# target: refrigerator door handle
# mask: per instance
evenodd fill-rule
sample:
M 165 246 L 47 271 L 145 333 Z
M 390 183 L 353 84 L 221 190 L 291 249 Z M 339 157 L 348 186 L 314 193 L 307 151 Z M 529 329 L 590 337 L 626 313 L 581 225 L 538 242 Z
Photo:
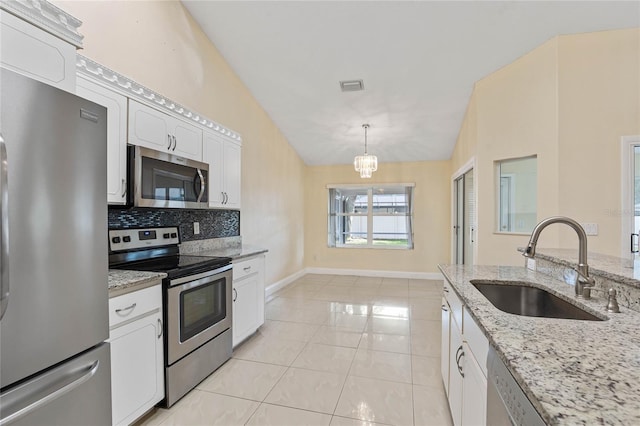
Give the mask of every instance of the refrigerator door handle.
M 52 375 L 24 385 L 22 389 L 16 390 L 15 394 L 10 397 L 0 397 L 0 401 L 3 408 L 3 416 L 0 420 L 0 426 L 5 426 L 51 402 L 59 398 L 91 379 L 96 373 L 100 363 L 98 359 L 90 364 L 80 368 Z M 38 397 L 41 395 L 47 395 L 34 401 L 34 396 Z M 11 399 L 7 401 L 2 401 L 2 399 Z M 42 381 L 46 383 L 39 383 Z M 8 411 L 9 414 L 5 416 Z
M 9 285 L 9 237 L 8 208 L 8 161 L 5 142 L 0 134 L 0 321 L 5 313 L 8 305 L 10 288 Z

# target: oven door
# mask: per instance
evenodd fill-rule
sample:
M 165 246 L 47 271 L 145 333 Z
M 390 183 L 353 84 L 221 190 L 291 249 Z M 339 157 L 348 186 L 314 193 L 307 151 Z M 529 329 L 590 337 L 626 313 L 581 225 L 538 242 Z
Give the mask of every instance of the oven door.
M 166 306 L 167 314 L 166 334 L 167 342 L 167 365 L 171 365 L 191 352 L 231 327 L 232 323 L 232 270 L 230 265 L 215 270 L 187 277 L 170 280 L 167 292 L 167 302 Z
M 208 208 L 208 190 L 209 176 L 207 164 L 177 156 L 137 146 L 129 145 L 128 150 L 130 172 L 129 181 L 133 186 L 129 191 L 131 198 L 129 204 L 138 207 L 179 208 Z

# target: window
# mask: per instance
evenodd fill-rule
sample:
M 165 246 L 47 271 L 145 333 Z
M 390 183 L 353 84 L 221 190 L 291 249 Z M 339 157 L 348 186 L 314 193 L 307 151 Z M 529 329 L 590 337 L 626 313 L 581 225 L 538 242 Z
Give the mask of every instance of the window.
M 399 248 L 413 249 L 412 220 L 413 216 L 412 199 L 414 184 L 395 184 L 391 185 L 363 186 L 359 185 L 329 187 L 329 203 L 328 246 L 333 247 Z
M 497 161 L 496 165 L 497 209 L 497 232 L 514 233 L 531 233 L 537 222 L 537 158 L 533 157 L 521 158 Z

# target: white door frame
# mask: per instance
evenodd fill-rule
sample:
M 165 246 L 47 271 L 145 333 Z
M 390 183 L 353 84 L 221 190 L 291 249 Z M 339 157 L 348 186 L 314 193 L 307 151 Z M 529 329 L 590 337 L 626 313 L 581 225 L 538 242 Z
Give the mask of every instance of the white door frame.
M 621 208 L 620 212 L 622 225 L 621 232 L 621 257 L 628 260 L 631 256 L 630 249 L 630 235 L 635 231 L 632 226 L 630 218 L 635 216 L 635 206 L 633 203 L 634 188 L 630 185 L 634 177 L 634 146 L 640 146 L 640 135 L 633 135 L 631 136 L 621 136 L 621 143 Z
M 452 264 L 456 264 L 456 233 L 454 228 L 456 217 L 456 204 L 455 181 L 464 174 L 473 169 L 474 171 L 474 179 L 473 179 L 475 203 L 476 208 L 476 223 L 478 215 L 477 192 L 478 182 L 476 170 L 476 161 L 475 156 L 472 157 L 452 175 L 451 182 L 451 215 L 450 219 L 451 227 L 451 242 L 450 259 Z M 472 242 L 472 247 L 473 255 L 472 264 L 476 264 L 477 256 L 477 244 L 478 240 L 477 223 L 473 224 L 473 226 L 475 237 Z

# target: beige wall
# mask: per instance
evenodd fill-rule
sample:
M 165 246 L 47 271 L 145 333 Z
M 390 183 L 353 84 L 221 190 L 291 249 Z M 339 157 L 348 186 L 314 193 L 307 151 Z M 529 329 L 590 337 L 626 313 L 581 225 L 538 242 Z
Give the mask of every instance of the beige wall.
M 242 198 L 241 231 L 244 242 L 267 248 L 266 283 L 270 284 L 302 269 L 304 257 L 303 189 L 304 164 L 271 120 L 180 3 L 175 1 L 111 1 L 107 2 L 55 1 L 56 5 L 83 21 L 80 31 L 85 37 L 83 54 L 186 106 L 240 133 L 243 137 L 242 156 Z
M 400 271 L 424 273 L 436 273 L 438 263 L 449 263 L 450 251 L 450 161 L 430 161 L 426 162 L 394 163 L 381 163 L 371 179 L 361 179 L 351 165 L 321 166 L 307 167 L 305 182 L 305 266 L 310 267 L 388 271 Z M 326 184 L 362 184 L 364 183 L 415 183 L 414 196 L 414 250 L 329 248 L 327 244 L 328 205 Z
M 558 84 L 559 90 L 559 125 L 560 191 L 559 208 L 562 214 L 575 218 L 581 222 L 598 223 L 599 235 L 589 237 L 589 250 L 619 256 L 623 245 L 627 245 L 628 237 L 621 240 L 622 217 L 621 213 L 621 135 L 640 135 L 640 30 L 612 31 L 560 37 L 559 42 Z M 562 240 L 575 245 L 576 237 L 570 235 L 571 230 L 562 230 Z
M 554 215 L 570 216 L 581 222 L 598 223 L 599 235 L 589 237 L 589 250 L 619 256 L 621 244 L 621 217 L 610 212 L 620 212 L 620 136 L 640 134 L 640 30 L 635 29 L 556 37 L 531 52 L 476 83 L 452 158 L 453 170 L 475 156 L 478 187 L 478 264 L 522 264 L 522 259 L 514 250 L 526 244 L 528 236 L 499 234 L 495 232 L 495 181 L 494 162 L 501 159 L 537 155 L 538 166 L 537 213 L 538 220 Z M 577 239 L 571 230 L 560 225 L 555 225 L 544 232 L 538 246 L 575 248 Z

